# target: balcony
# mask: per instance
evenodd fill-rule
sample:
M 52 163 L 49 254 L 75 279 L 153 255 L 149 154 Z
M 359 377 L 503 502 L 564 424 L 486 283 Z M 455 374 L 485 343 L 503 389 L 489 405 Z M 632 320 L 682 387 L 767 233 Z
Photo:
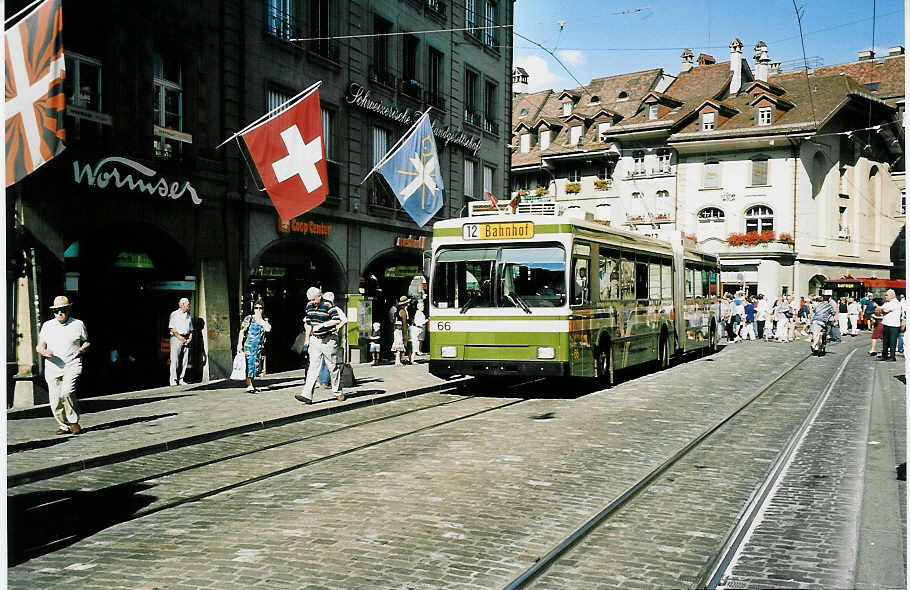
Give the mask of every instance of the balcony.
M 464 122 L 472 125 L 476 127 L 481 127 L 481 116 L 477 113 L 470 110 L 465 110 L 464 117 Z
M 382 68 L 372 64 L 369 69 L 369 81 L 376 83 L 381 84 L 390 88 L 395 89 L 397 80 L 396 76 Z
M 424 93 L 424 99 L 428 105 L 432 106 L 444 112 L 445 106 L 445 96 L 437 92 L 428 91 Z
M 422 99 L 423 92 L 421 83 L 416 80 L 410 79 L 402 79 L 400 82 L 400 91 L 405 95 L 419 101 Z
M 493 135 L 498 135 L 499 131 L 499 127 L 498 123 L 488 118 L 484 118 L 483 123 L 483 130 L 488 133 L 495 134 Z
M 438 0 L 425 0 L 425 5 L 430 14 L 438 17 L 445 18 L 447 8 L 446 4 Z

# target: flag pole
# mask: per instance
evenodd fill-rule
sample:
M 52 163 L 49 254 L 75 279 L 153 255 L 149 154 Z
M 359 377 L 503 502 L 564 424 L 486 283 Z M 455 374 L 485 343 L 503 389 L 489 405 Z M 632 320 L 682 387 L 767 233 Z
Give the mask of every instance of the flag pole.
M 317 89 L 323 82 L 320 80 L 313 84 L 305 90 L 291 98 L 254 121 L 241 130 L 232 135 L 214 149 L 218 149 L 236 138 L 251 130 L 255 127 L 262 124 L 278 112 L 286 108 L 291 103 L 296 103 L 303 99 Z
M 376 164 L 368 174 L 363 179 L 360 184 L 361 185 L 379 168 L 387 162 L 398 147 L 408 138 L 411 133 L 420 123 L 424 117 L 428 116 L 429 110 L 433 107 L 429 107 L 426 111 L 420 115 L 413 125 L 407 130 L 393 147 L 387 151 L 387 153 L 380 162 Z
M 4 26 L 5 26 L 22 14 L 30 10 L 38 4 L 39 4 L 45 0 L 35 0 L 18 12 L 4 21 Z

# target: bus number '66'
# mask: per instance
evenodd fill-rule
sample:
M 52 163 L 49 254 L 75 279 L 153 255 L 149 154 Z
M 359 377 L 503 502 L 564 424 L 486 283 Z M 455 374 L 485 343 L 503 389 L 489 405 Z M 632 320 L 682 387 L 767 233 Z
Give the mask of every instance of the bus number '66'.
M 451 322 L 447 321 L 438 321 L 436 327 L 436 331 L 451 331 L 452 327 Z

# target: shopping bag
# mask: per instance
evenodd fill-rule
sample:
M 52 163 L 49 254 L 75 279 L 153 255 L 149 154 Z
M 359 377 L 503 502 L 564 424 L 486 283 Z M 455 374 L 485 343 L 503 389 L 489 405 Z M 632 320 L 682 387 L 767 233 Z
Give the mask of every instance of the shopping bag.
M 231 380 L 246 380 L 246 360 L 244 352 L 238 352 L 235 356 L 233 362 L 232 372 L 230 376 Z
M 291 346 L 291 350 L 298 355 L 302 355 L 304 352 L 306 344 L 306 328 L 300 332 Z

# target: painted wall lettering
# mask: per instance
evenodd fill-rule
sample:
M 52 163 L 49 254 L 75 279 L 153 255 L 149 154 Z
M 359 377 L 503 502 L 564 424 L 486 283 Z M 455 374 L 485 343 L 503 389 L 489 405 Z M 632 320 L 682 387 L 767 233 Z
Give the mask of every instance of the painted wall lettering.
M 121 188 L 125 186 L 130 190 L 176 199 L 180 198 L 187 191 L 192 202 L 197 205 L 202 203 L 195 190 L 188 181 L 184 182 L 181 187 L 181 182 L 168 182 L 165 178 L 161 177 L 154 181 L 157 172 L 137 162 L 121 157 L 109 157 L 98 161 L 93 168 L 90 164 L 85 164 L 81 169 L 78 161 L 73 161 L 74 181 L 78 184 L 85 180 L 86 184 L 103 189 L 108 187 L 112 180 L 116 188 Z M 153 180 L 147 180 L 141 178 L 133 179 L 133 170 Z M 125 166 L 131 169 L 124 176 L 117 164 Z M 105 165 L 111 165 L 108 169 L 101 171 Z

